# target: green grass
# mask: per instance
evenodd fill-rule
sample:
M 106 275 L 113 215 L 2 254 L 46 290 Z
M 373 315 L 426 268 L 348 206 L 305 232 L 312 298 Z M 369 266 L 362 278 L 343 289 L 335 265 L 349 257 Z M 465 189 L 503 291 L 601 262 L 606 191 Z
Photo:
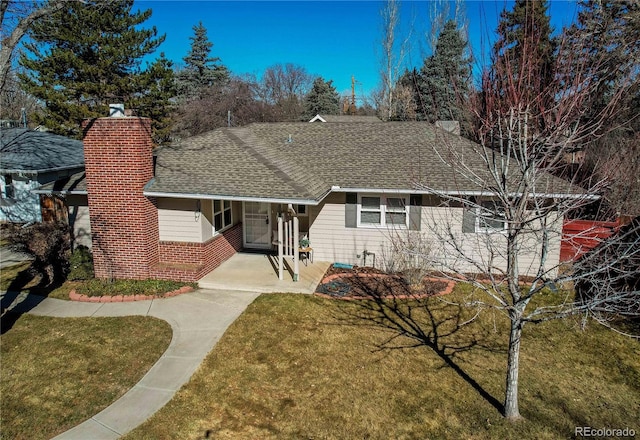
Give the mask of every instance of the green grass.
M 22 315 L 0 339 L 1 368 L 0 393 L 2 397 L 2 427 L 0 439 L 48 439 L 86 420 L 111 404 L 137 383 L 168 347 L 172 334 L 170 326 L 166 322 L 150 317 L 97 318 L 54 318 Z
M 89 296 L 116 295 L 155 295 L 162 296 L 162 294 L 176 290 L 186 285 L 196 288 L 197 283 L 190 283 L 160 280 L 114 280 L 110 281 L 98 279 L 93 279 L 85 281 L 67 281 L 59 286 L 40 286 L 41 276 L 34 276 L 29 270 L 29 263 L 21 263 L 2 270 L 0 274 L 0 290 L 7 290 L 24 291 L 53 298 L 69 300 L 69 291 L 74 289 L 79 293 Z
M 189 283 L 161 280 L 114 280 L 110 281 L 98 279 L 94 279 L 76 283 L 76 292 L 90 296 L 115 295 L 159 295 L 176 290 L 186 285 L 196 287 L 196 283 Z
M 429 342 L 437 332 L 438 344 L 422 344 L 412 348 L 380 349 L 394 333 L 360 302 L 333 301 L 302 295 L 276 294 L 260 296 L 229 329 L 190 381 L 167 406 L 125 438 L 130 439 L 180 438 L 185 439 L 301 439 L 447 439 L 456 438 L 473 439 L 572 438 L 575 426 L 610 427 L 630 427 L 640 433 L 640 344 L 594 324 L 583 331 L 571 319 L 524 328 L 521 356 L 520 409 L 525 420 L 514 424 L 503 419 L 498 407 L 503 398 L 506 366 L 506 318 L 487 310 L 474 324 L 456 329 L 469 313 L 433 298 L 426 302 L 426 308 L 412 308 L 412 319 L 430 332 Z M 397 346 L 415 342 L 402 337 L 388 343 Z

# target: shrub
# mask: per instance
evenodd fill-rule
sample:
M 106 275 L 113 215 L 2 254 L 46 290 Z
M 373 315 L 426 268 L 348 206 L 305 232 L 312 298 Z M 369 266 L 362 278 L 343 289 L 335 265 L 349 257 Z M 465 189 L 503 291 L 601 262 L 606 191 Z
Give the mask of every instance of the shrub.
M 94 278 L 93 259 L 91 251 L 88 247 L 81 245 L 72 252 L 69 264 L 70 270 L 67 279 L 72 281 L 85 280 L 89 280 Z
M 15 251 L 25 254 L 32 258 L 32 269 L 43 278 L 42 284 L 46 286 L 59 283 L 63 281 L 68 271 L 70 252 L 70 234 L 68 225 L 61 223 L 39 223 L 16 228 L 7 237 L 9 247 Z
M 421 285 L 424 278 L 428 275 L 431 268 L 432 256 L 432 247 L 430 241 L 423 235 L 416 231 L 399 231 L 393 235 L 389 246 L 382 249 L 382 253 L 384 268 L 388 273 L 399 273 L 407 283 L 412 286 L 417 286 Z

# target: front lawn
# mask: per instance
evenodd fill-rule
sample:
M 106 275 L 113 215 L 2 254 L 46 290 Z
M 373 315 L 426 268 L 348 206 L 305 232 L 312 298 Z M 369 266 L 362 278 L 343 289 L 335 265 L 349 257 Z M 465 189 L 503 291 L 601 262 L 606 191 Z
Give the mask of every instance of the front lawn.
M 172 335 L 170 325 L 156 318 L 146 317 L 96 318 L 55 318 L 23 315 L 0 338 L 0 356 L 1 360 L 0 393 L 2 404 L 2 427 L 0 439 L 48 439 L 75 426 L 104 409 L 133 387 L 159 358 L 169 345 Z M 4 314 L 3 320 L 11 317 Z
M 229 329 L 195 374 L 167 406 L 125 438 L 132 439 L 184 438 L 247 439 L 415 439 L 572 438 L 575 426 L 640 429 L 640 343 L 593 324 L 584 332 L 572 319 L 525 327 L 521 356 L 520 408 L 525 420 L 514 425 L 504 420 L 498 410 L 503 397 L 506 358 L 505 317 L 487 310 L 473 325 L 451 332 L 466 313 L 435 298 L 428 299 L 429 313 L 416 313 L 416 317 L 445 350 L 441 354 L 424 345 L 413 348 L 385 350 L 377 349 L 393 334 L 381 328 L 359 302 L 337 301 L 302 295 L 276 294 L 260 296 Z M 398 337 L 391 344 L 404 345 L 412 342 Z

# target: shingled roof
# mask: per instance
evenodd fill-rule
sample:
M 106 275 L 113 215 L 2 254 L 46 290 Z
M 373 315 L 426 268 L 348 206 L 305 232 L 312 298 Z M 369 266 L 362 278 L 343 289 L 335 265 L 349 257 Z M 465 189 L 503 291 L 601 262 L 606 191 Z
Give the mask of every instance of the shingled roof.
M 21 172 L 44 172 L 84 167 L 84 156 L 83 145 L 81 141 L 72 139 L 46 132 L 35 131 L 21 128 L 0 129 L 0 172 L 4 173 Z
M 482 186 L 465 178 L 459 167 L 452 167 L 453 159 L 460 161 L 480 179 L 489 181 L 488 168 L 477 151 L 479 146 L 462 137 L 447 133 L 425 122 L 345 123 L 336 122 L 328 124 L 290 123 L 255 123 L 244 127 L 219 129 L 187 139 L 176 145 L 164 148 L 158 152 L 156 176 L 146 187 L 145 194 L 152 196 L 212 196 L 278 200 L 319 201 L 331 190 L 392 190 L 411 192 L 482 192 Z M 549 194 L 579 194 L 579 189 L 558 178 L 549 175 L 541 179 L 535 192 Z

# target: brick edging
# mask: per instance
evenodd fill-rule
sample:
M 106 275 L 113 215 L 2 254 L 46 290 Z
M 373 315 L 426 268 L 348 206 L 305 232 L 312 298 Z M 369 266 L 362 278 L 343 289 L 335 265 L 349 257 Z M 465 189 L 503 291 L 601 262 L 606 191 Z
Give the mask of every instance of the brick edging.
M 162 295 L 113 295 L 93 296 L 89 296 L 77 293 L 75 289 L 71 290 L 69 293 L 69 299 L 72 301 L 100 303 L 123 302 L 141 301 L 171 297 L 190 292 L 194 290 L 194 288 L 190 286 L 184 286 L 179 289 L 165 293 Z
M 400 295 L 386 295 L 381 298 L 388 299 L 423 299 L 428 297 L 446 295 L 451 293 L 457 283 L 456 281 L 444 278 L 425 277 L 424 280 L 438 282 L 445 282 L 447 285 L 445 289 L 435 294 L 422 294 Z M 348 277 L 360 276 L 363 277 L 377 277 L 379 278 L 393 276 L 388 274 L 368 274 L 364 273 L 358 274 L 340 273 L 336 273 L 323 278 L 320 284 L 324 284 L 334 279 Z M 351 300 L 365 300 L 370 299 L 370 297 L 364 296 L 346 296 L 342 297 L 326 294 L 319 292 L 314 292 L 314 295 L 324 298 L 330 299 Z

